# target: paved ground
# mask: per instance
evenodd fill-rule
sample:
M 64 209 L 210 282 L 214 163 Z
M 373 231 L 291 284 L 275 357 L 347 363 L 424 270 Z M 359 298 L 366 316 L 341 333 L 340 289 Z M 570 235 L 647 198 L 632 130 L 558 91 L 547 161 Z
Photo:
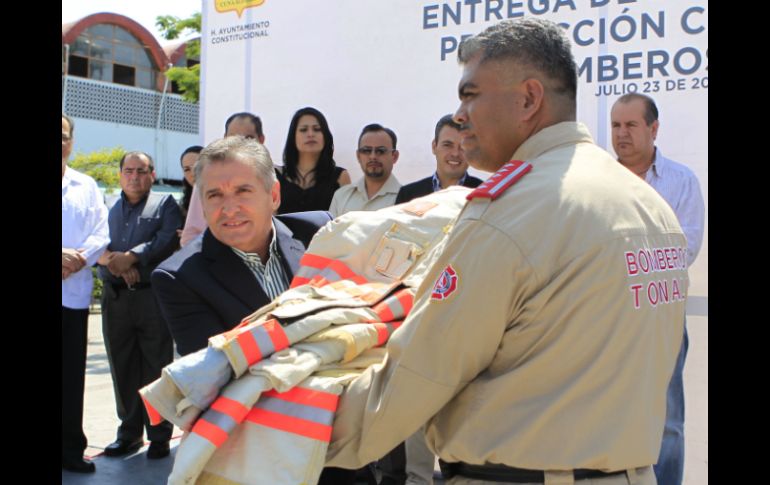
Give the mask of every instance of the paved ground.
M 164 484 L 172 466 L 175 449 L 181 435 L 180 430 L 175 429 L 172 441 L 172 453 L 170 457 L 162 460 L 147 460 L 145 456 L 146 447 L 129 457 L 111 458 L 100 456 L 105 446 L 114 440 L 118 422 L 115 412 L 115 404 L 111 378 L 101 331 L 101 315 L 97 313 L 89 317 L 89 335 L 85 401 L 84 426 L 89 442 L 86 454 L 94 459 L 97 469 L 95 474 L 83 475 L 62 471 L 62 484 L 73 485 L 88 484 L 128 485 Z M 690 346 L 685 369 L 686 415 L 686 457 L 684 485 L 708 485 L 708 317 L 689 315 L 688 320 Z

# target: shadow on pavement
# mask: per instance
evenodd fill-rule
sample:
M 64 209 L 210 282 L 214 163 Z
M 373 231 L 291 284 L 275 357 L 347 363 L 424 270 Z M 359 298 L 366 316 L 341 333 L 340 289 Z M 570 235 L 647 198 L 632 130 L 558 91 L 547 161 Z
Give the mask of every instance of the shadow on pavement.
M 172 439 L 170 456 L 156 460 L 147 460 L 145 453 L 148 446 L 145 446 L 134 454 L 122 457 L 107 457 L 99 455 L 92 458 L 96 468 L 96 472 L 92 474 L 84 474 L 74 473 L 62 470 L 62 485 L 98 484 L 121 485 L 160 484 L 166 483 L 173 466 L 176 450 L 178 443 L 178 439 Z

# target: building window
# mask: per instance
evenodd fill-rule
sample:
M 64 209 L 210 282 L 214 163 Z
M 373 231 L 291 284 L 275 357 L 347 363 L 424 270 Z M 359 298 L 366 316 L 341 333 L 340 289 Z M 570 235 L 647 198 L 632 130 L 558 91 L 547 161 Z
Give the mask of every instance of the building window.
M 88 59 L 80 56 L 71 55 L 69 59 L 69 68 L 68 66 L 69 74 L 72 75 L 82 77 L 88 77 Z
M 83 77 L 155 90 L 158 71 L 151 57 L 149 48 L 142 45 L 136 37 L 124 28 L 111 24 L 97 24 L 86 29 L 71 45 L 68 71 L 70 75 Z
M 123 84 L 133 86 L 135 85 L 135 68 L 118 64 L 114 64 L 113 82 L 120 84 Z

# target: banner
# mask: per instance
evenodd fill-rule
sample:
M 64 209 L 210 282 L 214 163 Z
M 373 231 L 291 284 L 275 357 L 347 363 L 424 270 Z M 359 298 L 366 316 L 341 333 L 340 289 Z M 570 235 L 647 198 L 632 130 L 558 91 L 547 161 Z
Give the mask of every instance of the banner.
M 667 157 L 689 166 L 697 176 L 708 208 L 708 2 L 671 0 L 482 0 L 336 0 L 329 2 L 306 0 L 203 0 L 201 130 L 206 143 L 223 136 L 226 117 L 237 111 L 250 111 L 262 117 L 267 146 L 276 164 L 280 166 L 290 120 L 296 110 L 310 105 L 325 114 L 334 138 L 336 164 L 348 169 L 354 181 L 362 175 L 355 156 L 358 136 L 364 125 L 377 122 L 396 131 L 400 157 L 393 171 L 403 185 L 432 174 L 436 163 L 430 149 L 435 124 L 442 115 L 455 112 L 459 104 L 457 89 L 462 70 L 455 56 L 460 41 L 501 20 L 534 17 L 549 19 L 562 25 L 571 39 L 579 73 L 577 119 L 588 126 L 597 143 L 611 153 L 610 108 L 620 95 L 634 91 L 652 96 L 659 108 L 660 122 L 657 144 Z M 690 295 L 707 295 L 708 225 L 700 255 L 690 270 Z M 484 179 L 488 174 L 471 171 Z

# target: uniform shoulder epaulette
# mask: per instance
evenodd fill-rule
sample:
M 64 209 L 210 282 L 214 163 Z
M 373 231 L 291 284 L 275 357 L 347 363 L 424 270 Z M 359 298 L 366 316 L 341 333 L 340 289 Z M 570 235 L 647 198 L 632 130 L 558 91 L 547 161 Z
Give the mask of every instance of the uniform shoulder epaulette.
M 476 198 L 490 198 L 493 200 L 500 196 L 508 188 L 514 184 L 532 169 L 532 165 L 528 162 L 517 160 L 511 160 L 503 166 L 480 185 L 476 189 L 466 196 L 467 201 Z

